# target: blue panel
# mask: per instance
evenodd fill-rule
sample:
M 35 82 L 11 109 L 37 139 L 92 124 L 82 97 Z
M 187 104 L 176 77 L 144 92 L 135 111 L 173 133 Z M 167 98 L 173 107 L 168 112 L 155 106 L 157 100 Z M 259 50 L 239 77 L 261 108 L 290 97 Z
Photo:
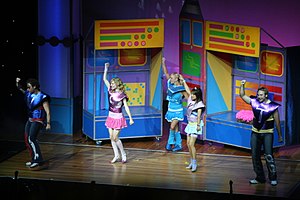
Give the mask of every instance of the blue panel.
M 259 66 L 258 60 L 259 62 L 258 58 L 253 57 L 241 56 L 237 56 L 239 55 L 235 56 L 236 59 L 234 61 L 234 68 L 235 68 L 242 71 L 246 71 L 250 73 L 256 73 L 258 70 L 258 64 Z
M 162 135 L 161 128 L 161 119 L 160 117 L 156 118 L 143 118 L 144 117 L 137 119 L 138 118 L 134 119 L 134 121 L 135 123 L 133 125 L 129 126 L 121 132 L 120 137 L 124 138 L 129 137 L 143 137 L 160 136 Z
M 219 112 L 228 111 L 229 109 L 226 105 L 222 95 L 217 84 L 215 79 L 213 75 L 209 65 L 207 63 L 207 91 L 207 114 L 210 114 Z
M 206 119 L 206 140 L 212 141 L 224 144 L 245 148 L 250 149 L 251 130 L 252 126 L 248 124 L 237 122 L 235 116 L 237 112 L 232 112 L 228 111 L 230 112 L 226 112 L 210 115 L 208 115 Z M 284 146 L 284 143 L 278 143 L 277 131 L 275 129 L 274 136 L 274 144 L 273 142 L 274 147 Z M 284 131 L 284 125 L 282 121 L 281 127 L 283 138 L 285 134 Z
M 96 110 L 99 110 L 100 109 L 101 101 L 101 97 L 100 93 L 101 89 L 101 85 L 103 84 L 102 75 L 104 74 L 97 74 L 96 77 L 96 91 L 95 89 L 96 94 L 94 95 L 96 95 L 95 106 Z
M 250 147 L 250 139 L 251 129 L 249 130 L 244 129 L 244 128 L 232 126 L 225 123 L 226 124 L 211 121 L 207 119 L 206 124 L 206 139 L 224 144 L 247 148 L 249 149 Z M 249 124 L 249 128 L 251 127 Z
M 161 125 L 162 127 L 161 111 L 154 108 L 150 106 L 143 106 L 139 107 L 129 107 L 134 121 L 134 125 L 129 125 L 129 119 L 123 107 L 123 112 L 126 118 L 127 123 L 127 127 L 121 130 L 120 138 L 143 137 L 151 137 L 162 136 Z M 91 139 L 98 140 L 102 140 L 109 139 L 109 134 L 105 124 L 106 119 L 108 115 L 108 110 L 100 110 L 96 113 L 95 124 L 95 136 Z M 88 118 L 84 123 L 84 127 L 85 126 L 84 130 L 88 131 L 91 129 L 86 128 L 86 126 L 91 126 Z M 85 133 L 83 134 L 92 135 L 89 133 Z M 89 117 L 91 116 L 86 115 Z
M 38 52 L 39 57 L 38 59 L 39 75 L 39 79 L 44 91 L 53 97 L 62 98 L 71 98 L 71 94 L 72 88 L 70 90 L 70 54 L 71 48 L 66 48 L 61 43 L 54 47 L 47 43 L 44 45 L 39 47 Z M 44 36 L 47 40 L 54 36 L 61 40 L 65 37 L 70 35 L 70 1 L 52 0 L 39 0 L 38 3 L 38 34 Z
M 193 22 L 193 44 L 199 46 L 201 46 L 202 48 L 203 44 L 203 23 L 199 22 Z
M 51 132 L 57 133 L 68 134 L 73 134 L 73 121 L 72 123 L 73 115 L 73 101 L 74 100 L 70 99 L 51 98 L 50 108 L 51 110 Z
M 88 88 L 85 88 L 88 90 L 88 94 L 87 99 L 88 100 L 87 105 L 88 110 L 92 110 L 92 112 L 94 108 L 93 104 L 94 100 L 93 98 L 94 94 L 93 96 L 94 92 L 94 79 L 93 75 L 89 75 L 88 80 Z
M 103 140 L 110 139 L 108 130 L 105 125 L 105 118 L 104 118 L 100 121 L 96 121 L 95 124 L 95 137 L 92 139 L 97 140 Z M 124 129 L 120 131 L 123 132 L 123 130 L 126 130 Z
M 157 109 L 160 110 L 162 110 L 162 79 L 159 77 L 162 77 L 162 71 L 160 70 L 158 81 L 157 81 L 155 90 L 154 97 L 152 102 L 152 106 Z
M 191 27 L 190 20 L 185 20 L 181 19 L 181 37 L 180 39 L 182 43 L 190 44 L 191 42 Z
M 83 126 L 82 130 L 84 134 L 88 136 L 89 138 L 94 139 L 94 124 L 93 126 L 94 122 L 93 115 L 91 115 L 91 114 L 87 112 L 83 112 Z
M 121 138 L 144 137 L 151 137 L 162 136 L 161 127 L 161 120 L 160 116 L 158 117 L 153 116 L 148 118 L 142 117 L 133 117 L 134 123 L 133 125 L 129 125 L 129 118 L 126 118 L 127 123 L 127 127 L 121 130 L 121 132 L 119 136 Z M 96 135 L 95 140 L 104 140 L 109 139 L 109 135 L 108 130 L 105 125 L 105 119 L 103 119 L 99 121 L 96 121 Z
M 47 37 L 58 36 L 60 40 L 64 38 L 63 37 L 67 35 L 68 36 L 70 32 L 70 1 L 52 0 L 40 0 L 38 1 L 39 19 L 39 27 L 39 33 Z

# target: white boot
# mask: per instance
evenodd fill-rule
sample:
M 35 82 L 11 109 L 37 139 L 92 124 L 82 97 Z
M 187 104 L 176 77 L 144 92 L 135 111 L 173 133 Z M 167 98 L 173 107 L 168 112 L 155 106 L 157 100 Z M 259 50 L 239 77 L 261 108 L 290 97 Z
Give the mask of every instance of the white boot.
M 117 162 L 120 158 L 117 145 L 115 141 L 111 140 L 112 147 L 114 152 L 114 157 L 111 161 L 111 163 L 113 163 Z
M 187 169 L 192 169 L 192 159 L 191 157 L 189 165 L 185 168 Z
M 127 161 L 126 154 L 122 144 L 121 140 L 118 140 L 116 143 L 121 153 L 122 159 L 122 163 L 126 163 Z
M 197 164 L 196 159 L 193 159 L 192 163 L 192 167 L 191 171 L 194 172 L 197 170 Z

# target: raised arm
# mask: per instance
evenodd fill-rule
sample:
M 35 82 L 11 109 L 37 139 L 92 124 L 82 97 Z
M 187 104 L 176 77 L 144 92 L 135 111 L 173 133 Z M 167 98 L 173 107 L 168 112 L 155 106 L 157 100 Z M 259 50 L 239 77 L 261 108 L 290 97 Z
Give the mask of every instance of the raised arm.
M 103 80 L 105 84 L 107 87 L 108 89 L 110 86 L 110 84 L 108 80 L 107 79 L 107 72 L 109 67 L 109 63 L 105 63 L 104 73 L 103 76 Z
M 188 98 L 191 94 L 191 91 L 189 87 L 181 74 L 179 74 L 179 77 L 181 84 L 182 82 L 186 92 L 185 91 L 184 95 L 187 100 Z
M 165 61 L 166 61 L 165 57 L 163 57 L 162 60 L 162 65 L 163 71 L 167 79 L 171 78 L 170 77 L 168 71 L 166 67 Z
M 23 90 L 19 83 L 21 79 L 17 77 L 16 80 L 16 85 L 19 90 L 24 94 L 25 94 L 25 90 Z
M 244 86 L 246 82 L 246 80 L 242 80 L 241 82 L 240 89 L 240 96 L 243 100 L 245 102 L 248 104 L 250 104 L 250 97 L 245 94 L 245 90 Z

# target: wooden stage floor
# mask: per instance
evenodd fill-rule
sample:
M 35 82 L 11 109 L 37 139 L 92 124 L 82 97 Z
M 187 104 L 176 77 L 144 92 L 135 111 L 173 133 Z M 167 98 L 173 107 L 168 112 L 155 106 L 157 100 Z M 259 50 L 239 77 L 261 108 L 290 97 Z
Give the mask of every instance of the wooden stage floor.
M 157 150 L 134 148 L 127 148 L 124 144 L 127 154 L 128 162 L 124 164 L 120 163 L 112 164 L 108 161 L 112 160 L 113 152 L 109 145 L 96 146 L 96 145 L 58 143 L 48 142 L 41 142 L 41 146 L 44 157 L 50 161 L 49 168 L 41 171 L 30 171 L 25 165 L 29 157 L 27 150 L 22 151 L 10 158 L 0 163 L 0 177 L 14 178 L 16 170 L 18 173 L 18 178 L 22 180 L 33 181 L 33 185 L 39 183 L 34 181 L 62 182 L 72 184 L 71 191 L 74 196 L 83 198 L 92 195 L 99 197 L 108 197 L 111 199 L 120 199 L 126 197 L 125 193 L 120 191 L 134 191 L 129 195 L 139 195 L 134 197 L 140 199 L 168 198 L 177 199 L 205 199 L 296 199 L 300 196 L 300 161 L 296 160 L 280 158 L 276 159 L 278 174 L 278 186 L 272 186 L 268 183 L 255 185 L 250 185 L 248 180 L 254 178 L 251 159 L 249 156 L 230 155 L 202 153 L 197 153 L 198 158 L 198 170 L 193 173 L 186 169 L 186 163 L 189 159 L 188 153 L 184 151 L 180 152 L 167 152 L 164 150 Z M 107 188 L 96 190 L 84 190 L 85 186 L 76 187 L 74 183 L 83 184 L 93 184 L 94 188 L 98 185 L 106 186 Z M 39 189 L 48 191 L 47 196 L 58 199 L 55 192 L 49 192 L 50 189 Z M 109 186 L 114 187 L 122 187 L 123 189 L 109 189 Z M 65 194 L 70 194 L 67 190 L 61 186 L 60 190 L 65 190 Z M 13 193 L 10 187 L 5 193 Z M 135 191 L 143 192 L 143 194 L 137 194 Z M 230 186 L 230 181 L 232 181 L 232 189 Z

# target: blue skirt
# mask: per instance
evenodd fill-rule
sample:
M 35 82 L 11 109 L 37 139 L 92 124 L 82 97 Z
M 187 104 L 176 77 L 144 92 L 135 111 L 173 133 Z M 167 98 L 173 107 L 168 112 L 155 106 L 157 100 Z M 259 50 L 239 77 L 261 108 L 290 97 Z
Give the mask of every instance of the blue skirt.
M 183 110 L 179 111 L 175 111 L 174 113 L 174 111 L 170 111 L 168 110 L 165 116 L 165 118 L 168 122 L 172 122 L 174 120 L 183 121 L 184 119 L 184 117 Z

